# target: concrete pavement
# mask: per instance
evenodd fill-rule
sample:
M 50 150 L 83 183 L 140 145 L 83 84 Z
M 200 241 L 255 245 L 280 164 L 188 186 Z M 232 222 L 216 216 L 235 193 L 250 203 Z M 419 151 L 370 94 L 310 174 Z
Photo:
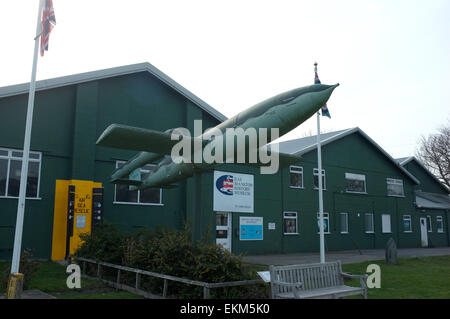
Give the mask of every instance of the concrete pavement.
M 316 253 L 304 253 L 286 254 L 264 255 L 244 256 L 243 261 L 256 264 L 267 265 L 280 265 L 299 264 L 316 263 L 320 262 L 320 256 L 318 252 Z M 326 252 L 325 257 L 325 261 L 333 261 L 340 260 L 344 264 L 358 263 L 360 262 L 385 259 L 385 249 L 374 249 L 372 250 L 361 250 L 361 254 L 356 250 Z M 398 249 L 398 258 L 409 258 L 433 256 L 437 256 L 450 255 L 450 247 L 441 247 L 439 248 L 410 248 Z
M 22 292 L 22 298 L 20 299 L 56 299 L 56 297 L 46 293 L 39 290 L 26 290 Z M 4 294 L 0 294 L 0 299 L 5 299 L 6 297 L 6 295 Z

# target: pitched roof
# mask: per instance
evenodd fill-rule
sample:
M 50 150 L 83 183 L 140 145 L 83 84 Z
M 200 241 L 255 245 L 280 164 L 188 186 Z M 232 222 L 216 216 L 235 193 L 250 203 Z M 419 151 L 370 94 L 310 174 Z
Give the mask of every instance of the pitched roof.
M 374 147 L 380 151 L 383 155 L 403 172 L 407 176 L 416 184 L 420 184 L 420 181 L 416 178 L 404 168 L 380 146 L 358 127 L 352 128 L 338 131 L 320 134 L 321 140 L 321 145 L 323 146 L 338 140 L 344 137 L 354 133 L 358 133 L 371 143 Z M 283 153 L 294 155 L 301 155 L 317 149 L 317 136 L 311 136 L 282 142 L 279 143 L 279 151 Z
M 284 141 L 279 143 L 279 151 L 283 153 L 292 154 L 303 154 L 309 151 L 310 148 L 316 148 L 317 142 L 317 137 L 316 135 L 310 136 L 292 140 Z M 331 132 L 320 134 L 321 138 L 321 145 L 324 145 L 329 139 L 334 138 L 347 131 L 348 130 L 343 130 Z
M 450 196 L 441 194 L 422 192 L 417 190 L 416 195 L 416 205 L 420 208 L 443 209 L 450 209 Z
M 36 82 L 36 91 L 38 91 L 60 87 L 90 81 L 130 74 L 141 72 L 148 72 L 167 85 L 179 93 L 211 115 L 220 121 L 224 121 L 228 118 L 222 114 L 211 106 L 192 93 L 155 67 L 147 62 L 135 64 L 105 69 L 59 77 L 50 79 L 42 80 Z M 29 93 L 29 83 L 24 83 L 0 88 L 0 98 L 21 94 Z
M 402 167 L 413 161 L 420 167 L 431 177 L 440 185 L 442 189 L 443 189 L 448 193 L 450 193 L 450 190 L 446 188 L 438 178 L 429 170 L 424 166 L 422 162 L 413 156 L 408 156 L 410 157 L 397 158 L 396 160 Z
M 409 163 L 409 159 L 413 158 L 410 156 L 408 157 L 396 158 L 395 160 L 400 164 L 402 165 L 402 163 L 408 161 Z

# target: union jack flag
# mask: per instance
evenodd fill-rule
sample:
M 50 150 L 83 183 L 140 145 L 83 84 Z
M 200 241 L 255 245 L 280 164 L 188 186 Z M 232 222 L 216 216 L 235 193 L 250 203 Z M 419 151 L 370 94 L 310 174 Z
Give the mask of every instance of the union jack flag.
M 44 51 L 48 51 L 48 46 L 50 33 L 55 25 L 56 25 L 55 13 L 54 12 L 52 0 L 45 0 L 42 15 L 42 21 L 41 44 L 41 56 L 44 56 Z
M 325 117 L 331 118 L 331 116 L 327 107 L 327 104 L 326 104 L 321 108 L 322 114 L 322 116 L 327 116 Z M 314 69 L 315 73 L 314 84 L 321 84 L 321 82 L 318 76 L 317 69 L 317 63 L 314 64 L 315 68 Z

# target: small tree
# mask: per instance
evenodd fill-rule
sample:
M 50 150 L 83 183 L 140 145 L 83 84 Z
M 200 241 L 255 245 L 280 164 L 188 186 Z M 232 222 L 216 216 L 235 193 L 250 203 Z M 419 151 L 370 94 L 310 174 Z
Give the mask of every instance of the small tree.
M 428 137 L 422 136 L 416 153 L 416 157 L 448 188 L 450 189 L 450 121 L 448 124 L 439 128 L 437 134 L 430 134 Z

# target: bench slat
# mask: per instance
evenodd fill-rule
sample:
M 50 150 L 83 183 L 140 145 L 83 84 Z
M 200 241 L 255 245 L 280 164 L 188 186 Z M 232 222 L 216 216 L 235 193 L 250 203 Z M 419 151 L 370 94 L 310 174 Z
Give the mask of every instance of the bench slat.
M 363 282 L 361 283 L 362 287 L 353 287 L 345 286 L 342 274 L 342 267 L 340 261 L 326 263 L 280 266 L 270 266 L 270 271 L 272 280 L 271 285 L 272 298 L 294 298 L 294 290 L 299 298 L 335 298 L 349 295 L 362 294 L 366 298 L 366 288 Z M 282 283 L 302 283 L 301 287 L 294 285 L 287 285 Z
M 300 298 L 316 298 L 320 297 L 323 298 L 325 297 L 330 298 L 334 298 L 357 294 L 362 294 L 364 289 L 359 287 L 341 286 L 334 286 L 336 287 L 331 287 L 315 289 L 314 290 L 302 291 L 298 293 Z M 286 298 L 290 299 L 294 298 L 293 292 L 284 292 L 277 295 L 278 298 Z

